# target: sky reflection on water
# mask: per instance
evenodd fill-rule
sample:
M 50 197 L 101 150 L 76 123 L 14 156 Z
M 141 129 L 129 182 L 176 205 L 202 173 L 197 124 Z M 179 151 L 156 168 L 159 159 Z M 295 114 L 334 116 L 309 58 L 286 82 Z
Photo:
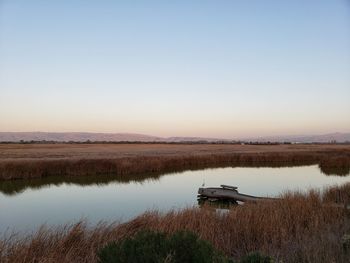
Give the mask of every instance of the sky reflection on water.
M 275 168 L 251 168 L 247 167 L 241 168 L 218 168 L 169 174 L 165 174 L 158 179 L 147 179 L 140 182 L 132 181 L 128 183 L 113 181 L 96 184 L 81 185 L 69 183 L 49 184 L 36 188 L 25 188 L 20 193 L 8 194 L 0 190 L 0 232 L 11 231 L 27 231 L 34 230 L 44 223 L 51 225 L 70 223 L 84 218 L 93 223 L 100 221 L 113 221 L 117 220 L 124 221 L 136 216 L 147 210 L 157 209 L 164 211 L 197 205 L 197 190 L 203 183 L 207 186 L 217 186 L 224 184 L 237 186 L 240 192 L 253 195 L 264 196 L 275 196 L 287 190 L 296 190 L 305 191 L 311 188 L 323 188 L 331 185 L 349 182 L 350 176 L 327 176 L 321 173 L 317 165 L 307 166 Z

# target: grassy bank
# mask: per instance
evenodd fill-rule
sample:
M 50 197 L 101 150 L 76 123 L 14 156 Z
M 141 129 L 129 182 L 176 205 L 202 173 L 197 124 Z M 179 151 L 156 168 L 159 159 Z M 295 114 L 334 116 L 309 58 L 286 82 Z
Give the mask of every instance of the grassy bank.
M 292 193 L 286 194 L 279 201 L 251 204 L 235 207 L 226 213 L 219 213 L 211 208 L 191 208 L 179 211 L 174 211 L 164 214 L 157 212 L 148 212 L 124 224 L 101 224 L 89 229 L 83 222 L 55 229 L 43 228 L 35 234 L 24 237 L 17 236 L 3 237 L 0 243 L 0 262 L 95 262 L 97 250 L 109 242 L 132 236 L 140 230 L 149 229 L 169 233 L 173 233 L 179 230 L 188 230 L 196 233 L 202 238 L 210 242 L 227 256 L 238 259 L 252 251 L 258 251 L 271 256 L 280 262 L 349 262 L 349 257 L 342 243 L 343 236 L 350 233 L 350 222 L 349 211 L 324 204 L 336 201 L 340 195 L 344 198 L 350 194 L 350 184 L 337 188 L 332 188 L 322 194 L 316 191 L 311 191 L 307 194 Z
M 277 166 L 286 166 L 314 164 L 319 164 L 322 171 L 329 175 L 333 173 L 343 175 L 348 173 L 350 169 L 350 149 L 349 151 L 309 152 L 267 152 L 245 153 L 207 154 L 188 155 L 154 156 L 140 155 L 132 157 L 125 157 L 106 159 L 98 158 L 90 159 L 39 159 L 14 159 L 2 160 L 0 163 L 0 180 L 26 179 L 53 176 L 64 176 L 68 177 L 77 176 L 82 176 L 111 175 L 120 176 L 172 172 L 177 172 L 192 169 L 196 169 L 235 166 L 262 166 L 266 165 Z

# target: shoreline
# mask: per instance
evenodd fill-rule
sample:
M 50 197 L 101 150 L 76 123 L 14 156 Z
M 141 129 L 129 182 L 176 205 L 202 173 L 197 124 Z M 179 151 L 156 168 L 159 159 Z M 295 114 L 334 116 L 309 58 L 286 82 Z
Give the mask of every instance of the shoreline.
M 350 170 L 350 146 L 338 145 L 270 145 L 257 146 L 245 145 L 192 145 L 137 144 L 99 145 L 68 145 L 64 144 L 44 145 L 9 145 L 0 144 L 0 181 L 25 179 L 42 178 L 54 176 L 74 177 L 81 176 L 112 175 L 125 177 L 146 174 L 157 174 L 190 170 L 235 166 L 251 166 L 255 167 L 267 165 L 276 166 L 285 166 L 318 164 L 321 170 L 326 174 L 346 175 Z
M 110 242 L 121 240 L 133 236 L 140 231 L 145 230 L 159 231 L 168 234 L 181 230 L 191 231 L 210 243 L 228 257 L 237 259 L 251 252 L 259 251 L 274 258 L 278 262 L 311 262 L 330 262 L 348 262 L 349 256 L 344 249 L 342 240 L 350 231 L 349 211 L 336 207 L 326 205 L 338 201 L 346 201 L 337 199 L 339 190 L 345 198 L 350 192 L 350 183 L 341 186 L 332 187 L 322 194 L 316 189 L 303 194 L 296 192 L 284 194 L 280 200 L 273 201 L 256 204 L 249 203 L 233 207 L 226 213 L 218 213 L 210 206 L 205 206 L 201 208 L 190 208 L 164 213 L 157 211 L 146 212 L 125 223 L 100 223 L 91 227 L 84 222 L 80 222 L 54 227 L 44 227 L 33 233 L 25 236 L 19 236 L 15 234 L 0 237 L 0 262 L 23 262 L 27 260 L 61 262 L 96 262 L 96 252 Z

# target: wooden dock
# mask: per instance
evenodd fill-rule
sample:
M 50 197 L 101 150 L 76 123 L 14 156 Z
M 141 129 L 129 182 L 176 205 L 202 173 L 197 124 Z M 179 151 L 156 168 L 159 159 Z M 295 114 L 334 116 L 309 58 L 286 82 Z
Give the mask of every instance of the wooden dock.
M 273 200 L 277 200 L 276 198 L 260 197 L 250 195 L 242 194 L 238 192 L 237 187 L 225 185 L 221 185 L 221 187 L 219 187 L 199 188 L 198 193 L 198 197 L 201 199 L 228 200 L 236 202 L 238 201 L 243 202 L 255 202 Z
M 221 185 L 220 187 L 199 188 L 198 193 L 198 198 L 201 200 L 210 200 L 214 201 L 216 200 L 225 201 L 229 201 L 233 203 L 237 203 L 237 201 L 244 202 L 253 202 L 255 203 L 263 201 L 268 201 L 279 200 L 279 198 L 260 197 L 249 195 L 243 194 L 238 192 L 237 187 L 225 185 Z M 348 201 L 344 203 L 324 203 L 323 206 L 326 206 L 338 208 L 343 208 L 346 210 L 350 210 L 350 205 L 348 205 Z

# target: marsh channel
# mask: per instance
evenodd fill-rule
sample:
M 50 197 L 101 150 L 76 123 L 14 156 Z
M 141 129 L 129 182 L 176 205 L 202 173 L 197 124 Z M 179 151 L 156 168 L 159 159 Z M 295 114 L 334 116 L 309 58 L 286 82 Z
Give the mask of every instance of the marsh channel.
M 92 224 L 96 224 L 101 221 L 110 222 L 114 221 L 125 222 L 147 211 L 154 210 L 165 212 L 174 209 L 197 206 L 197 194 L 198 188 L 203 186 L 212 187 L 223 184 L 237 186 L 240 192 L 250 195 L 276 197 L 287 191 L 306 191 L 310 189 L 323 189 L 328 186 L 339 185 L 350 181 L 350 174 L 341 176 L 323 174 L 317 165 L 286 167 L 279 168 L 273 167 L 233 167 L 209 169 L 145 176 L 137 176 L 122 180 L 116 178 L 112 176 L 94 176 L 74 178 L 57 178 L 53 177 L 28 180 L 21 180 L 0 182 L 0 234 L 16 232 L 25 233 L 36 231 L 41 225 L 53 226 L 73 223 L 83 219 Z

